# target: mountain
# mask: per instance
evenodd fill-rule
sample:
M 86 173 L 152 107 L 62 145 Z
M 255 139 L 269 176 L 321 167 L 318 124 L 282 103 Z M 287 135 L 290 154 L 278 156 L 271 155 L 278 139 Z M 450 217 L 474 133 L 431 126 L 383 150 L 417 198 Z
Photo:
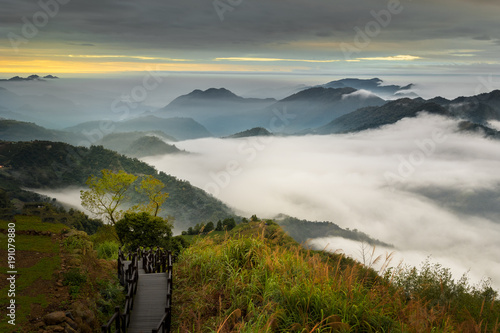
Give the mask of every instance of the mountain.
M 106 130 L 100 130 L 103 125 L 103 121 L 92 121 L 83 123 L 65 129 L 68 131 L 79 133 L 91 133 L 99 130 L 101 134 L 98 141 L 105 135 L 112 132 L 131 132 L 142 131 L 146 132 L 151 131 L 161 131 L 167 135 L 178 140 L 183 140 L 194 139 L 213 136 L 203 125 L 190 118 L 162 118 L 151 115 L 140 117 L 119 122 L 106 121 Z
M 382 80 L 378 78 L 366 79 L 347 78 L 330 82 L 319 86 L 325 88 L 336 88 L 336 89 L 349 87 L 358 90 L 366 90 L 371 92 L 384 98 L 399 97 L 417 97 L 419 96 L 410 91 L 414 86 L 413 84 L 409 84 L 405 86 L 393 85 L 384 85 Z
M 34 74 L 27 77 L 25 77 L 15 76 L 8 79 L 0 79 L 0 81 L 41 81 L 45 81 L 45 79 L 58 79 L 58 77 L 50 75 L 48 75 L 44 77 L 43 78 L 39 76 Z
M 356 230 L 343 229 L 336 224 L 331 222 L 314 222 L 305 220 L 301 220 L 284 214 L 280 214 L 273 220 L 283 228 L 286 233 L 299 243 L 305 243 L 310 239 L 328 237 L 339 237 L 367 243 L 373 246 L 393 247 L 393 246 L 370 237 L 366 234 L 355 229 Z
M 243 138 L 247 137 L 264 136 L 272 136 L 273 134 L 266 129 L 261 127 L 256 127 L 251 129 L 244 131 L 225 137 L 226 138 Z
M 248 128 L 245 124 L 245 119 L 256 110 L 261 109 L 274 103 L 276 100 L 271 98 L 263 99 L 241 97 L 224 88 L 211 88 L 204 91 L 200 90 L 195 90 L 188 94 L 178 97 L 162 109 L 158 110 L 155 114 L 162 117 L 166 116 L 191 117 L 203 125 L 216 136 L 223 136 L 232 134 L 236 131 Z
M 451 101 L 444 100 L 440 100 L 441 105 L 445 106 L 450 112 L 450 113 L 458 118 L 464 119 L 479 124 L 485 125 L 490 120 L 500 120 L 500 90 L 496 90 L 491 92 L 468 97 L 459 97 Z
M 165 143 L 163 140 L 176 141 L 159 131 L 154 131 L 152 132 L 138 132 L 116 133 L 109 134 L 95 144 L 98 145 L 102 145 L 104 148 L 112 150 L 131 157 L 137 157 L 137 158 L 156 155 L 160 155 L 176 153 L 180 153 L 183 152 L 173 145 Z
M 163 172 L 159 172 L 153 167 L 136 159 L 129 158 L 99 146 L 93 146 L 89 148 L 72 146 L 64 143 L 44 141 L 34 141 L 32 142 L 0 142 L 0 188 L 7 189 L 11 198 L 16 198 L 12 194 L 20 193 L 20 188 L 45 189 L 60 189 L 70 187 L 86 187 L 85 182 L 90 175 L 99 175 L 101 169 L 123 170 L 129 173 L 145 175 L 153 175 L 164 183 L 170 196 L 163 206 L 164 213 L 175 217 L 175 227 L 183 230 L 200 222 L 205 221 L 222 219 L 234 216 L 234 212 L 227 206 L 204 191 L 191 185 L 189 182 L 180 180 Z
M 73 133 L 48 129 L 29 122 L 24 122 L 13 120 L 2 119 L 0 122 L 0 140 L 11 141 L 25 141 L 40 140 L 59 141 L 73 144 L 77 144 L 84 140 L 84 136 Z
M 444 115 L 450 115 L 449 110 L 438 104 L 428 102 L 422 99 L 415 99 L 405 98 L 390 102 L 380 107 L 369 107 L 360 109 L 345 115 L 334 120 L 328 124 L 317 129 L 313 132 L 317 134 L 323 134 L 344 133 L 364 130 L 379 127 L 383 125 L 394 123 L 406 117 L 415 117 L 420 112 L 425 111 L 429 113 Z
M 180 153 L 183 152 L 174 145 L 171 145 L 166 143 L 158 137 L 154 136 L 144 136 L 132 142 L 128 149 L 124 151 L 124 154 L 128 156 L 141 158 L 140 157 Z
M 380 106 L 384 104 L 384 100 L 372 94 L 352 88 L 329 88 L 317 87 L 302 91 L 283 99 L 264 110 L 260 125 L 269 129 L 273 132 L 295 133 L 324 125 L 341 116 L 363 107 L 372 106 Z
M 463 121 L 459 123 L 459 125 L 458 129 L 463 132 L 478 133 L 486 137 L 499 140 L 500 138 L 500 131 L 491 128 L 483 125 L 474 123 L 470 121 Z

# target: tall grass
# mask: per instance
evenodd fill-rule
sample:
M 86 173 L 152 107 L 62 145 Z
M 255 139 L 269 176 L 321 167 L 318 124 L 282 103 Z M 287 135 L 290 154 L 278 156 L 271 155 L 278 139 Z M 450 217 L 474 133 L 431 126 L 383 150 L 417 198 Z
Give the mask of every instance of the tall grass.
M 460 332 L 463 328 L 474 327 L 481 331 L 498 332 L 494 316 L 487 318 L 471 314 L 467 319 L 456 315 L 444 304 L 433 304 L 427 299 L 419 295 L 408 297 L 406 290 L 384 278 L 378 276 L 375 272 L 341 256 L 308 251 L 285 240 L 286 247 L 280 245 L 286 238 L 276 230 L 269 232 L 262 223 L 258 233 L 251 234 L 241 229 L 240 235 L 223 239 L 201 239 L 181 254 L 175 270 L 176 290 L 174 294 L 175 327 L 178 332 L 432 332 Z M 499 304 L 493 300 L 493 313 Z

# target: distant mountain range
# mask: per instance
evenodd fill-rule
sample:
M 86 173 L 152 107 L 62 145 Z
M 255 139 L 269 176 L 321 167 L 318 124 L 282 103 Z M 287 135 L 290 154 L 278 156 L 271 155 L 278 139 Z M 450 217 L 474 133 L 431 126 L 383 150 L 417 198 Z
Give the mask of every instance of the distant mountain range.
M 59 79 L 57 76 L 49 75 L 44 76 L 43 78 L 37 75 L 31 75 L 27 77 L 25 77 L 15 76 L 8 79 L 0 79 L 0 81 L 44 81 L 47 79 Z
M 406 117 L 413 117 L 423 111 L 450 117 L 472 123 L 467 128 L 488 129 L 490 120 L 500 121 L 500 90 L 469 97 L 461 97 L 451 100 L 439 97 L 427 100 L 413 96 L 414 85 L 385 85 L 378 77 L 369 80 L 353 79 L 344 79 L 305 89 L 280 100 L 271 99 L 243 98 L 224 88 L 213 88 L 205 90 L 195 90 L 188 94 L 179 96 L 163 108 L 121 121 L 105 121 L 105 129 L 101 128 L 104 121 L 86 121 L 59 131 L 47 129 L 54 118 L 76 120 L 88 117 L 80 107 L 69 100 L 48 95 L 18 95 L 0 86 L 0 117 L 5 118 L 0 125 L 0 139 L 25 141 L 34 139 L 55 140 L 75 144 L 85 141 L 94 144 L 108 134 L 117 133 L 161 131 L 164 135 L 176 140 L 187 140 L 214 136 L 223 137 L 240 137 L 255 135 L 255 128 L 264 129 L 270 133 L 291 135 L 308 134 L 330 134 L 360 131 L 396 122 Z M 156 142 L 157 152 L 170 150 L 163 143 Z M 381 95 L 390 96 L 390 100 L 384 100 Z M 396 96 L 412 96 L 400 98 Z
M 175 138 L 169 136 L 160 131 L 152 131 L 148 132 L 138 132 L 116 133 L 111 133 L 95 143 L 97 145 L 101 145 L 106 148 L 131 157 L 141 157 L 179 153 L 183 152 L 174 145 L 168 144 L 163 140 L 172 141 L 176 141 Z
M 492 92 L 470 97 L 460 97 L 454 100 L 450 101 L 440 97 L 429 100 L 404 98 L 389 102 L 379 107 L 369 107 L 360 109 L 338 118 L 323 126 L 309 132 L 316 134 L 331 134 L 352 132 L 375 128 L 384 125 L 394 123 L 406 117 L 414 117 L 420 112 L 426 112 L 460 119 L 471 124 L 462 129 L 490 129 L 492 136 L 495 131 L 487 126 L 488 122 L 492 120 L 500 120 L 500 90 L 492 91 Z M 480 126 L 472 126 L 475 124 Z
M 376 78 L 370 79 L 366 79 L 346 78 L 348 79 L 343 79 L 329 82 L 320 86 L 326 88 L 344 88 L 348 87 L 353 88 L 357 90 L 364 90 L 369 91 L 383 98 L 406 97 L 418 97 L 418 95 L 410 90 L 416 86 L 413 84 L 409 84 L 405 86 L 393 85 L 384 85 L 383 80 Z
M 184 140 L 208 137 L 213 136 L 206 128 L 196 121 L 191 118 L 183 118 L 179 117 L 167 118 L 162 118 L 151 115 L 126 120 L 119 122 L 106 121 L 106 126 L 109 130 L 109 132 L 122 132 L 149 131 L 162 131 L 167 135 L 179 140 Z M 91 133 L 102 127 L 102 121 L 91 121 L 64 129 L 67 131 L 78 133 Z
M 269 98 L 268 99 L 246 98 L 241 97 L 224 88 L 217 89 L 213 88 L 204 91 L 195 90 L 188 94 L 178 97 L 166 106 L 153 114 L 162 117 L 189 117 L 194 119 L 206 127 L 212 133 L 217 136 L 226 136 L 238 131 L 247 129 L 253 126 L 247 126 L 247 121 L 252 118 L 256 111 L 272 104 L 277 100 Z

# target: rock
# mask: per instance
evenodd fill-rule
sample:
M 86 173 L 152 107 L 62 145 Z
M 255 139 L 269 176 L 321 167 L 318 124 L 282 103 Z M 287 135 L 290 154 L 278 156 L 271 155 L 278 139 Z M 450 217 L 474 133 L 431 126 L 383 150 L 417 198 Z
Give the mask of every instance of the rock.
M 64 333 L 78 333 L 78 331 L 68 324 L 67 323 L 65 324 Z
M 64 332 L 65 330 L 66 329 L 62 326 L 58 325 L 50 325 L 52 326 L 47 326 L 46 328 L 48 332 Z
M 66 313 L 62 311 L 57 311 L 48 314 L 44 316 L 43 321 L 44 319 L 45 324 L 49 326 L 54 325 L 60 324 L 66 321 Z
M 73 320 L 68 317 L 66 320 L 66 324 L 72 328 L 74 330 L 78 330 L 78 328 L 79 328 L 77 323 Z
M 95 319 L 95 316 L 93 312 L 86 306 L 82 303 L 80 302 L 76 302 L 72 304 L 72 314 L 76 317 L 80 318 L 85 322 L 91 325 Z

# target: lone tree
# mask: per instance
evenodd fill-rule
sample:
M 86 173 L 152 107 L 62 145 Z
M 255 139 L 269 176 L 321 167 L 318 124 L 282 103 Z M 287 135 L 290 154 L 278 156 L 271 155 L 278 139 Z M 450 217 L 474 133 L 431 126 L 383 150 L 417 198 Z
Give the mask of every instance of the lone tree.
M 136 187 L 136 191 L 147 196 L 149 203 L 137 206 L 138 210 L 149 213 L 154 216 L 157 216 L 161 209 L 161 206 L 166 200 L 169 196 L 169 194 L 162 191 L 165 187 L 164 183 L 150 175 L 143 177 L 140 186 Z
M 104 216 L 113 226 L 123 215 L 123 210 L 119 210 L 119 206 L 128 199 L 126 193 L 131 185 L 135 182 L 137 176 L 129 174 L 122 170 L 116 173 L 107 169 L 101 170 L 102 177 L 100 178 L 93 175 L 88 178 L 86 182 L 90 189 L 85 191 L 80 191 L 80 195 L 82 206 L 98 216 Z
M 172 236 L 172 225 L 167 220 L 157 216 L 153 216 L 145 212 L 139 213 L 125 213 L 124 217 L 115 224 L 116 231 L 121 242 L 129 248 L 134 250 L 141 246 L 149 247 L 160 246 L 165 246 L 170 243 Z

